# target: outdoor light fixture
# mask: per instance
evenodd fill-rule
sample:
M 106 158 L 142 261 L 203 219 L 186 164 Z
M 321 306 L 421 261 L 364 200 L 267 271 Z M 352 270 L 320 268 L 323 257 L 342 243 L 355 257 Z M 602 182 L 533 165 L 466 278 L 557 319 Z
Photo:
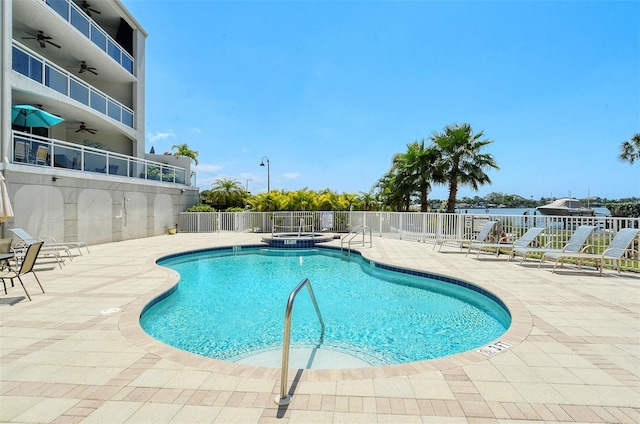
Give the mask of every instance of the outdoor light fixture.
M 270 191 L 270 163 L 268 157 L 264 156 L 263 156 L 261 161 L 260 166 L 265 166 L 264 162 L 266 158 L 267 166 L 267 175 L 268 179 L 267 190 L 268 194 Z

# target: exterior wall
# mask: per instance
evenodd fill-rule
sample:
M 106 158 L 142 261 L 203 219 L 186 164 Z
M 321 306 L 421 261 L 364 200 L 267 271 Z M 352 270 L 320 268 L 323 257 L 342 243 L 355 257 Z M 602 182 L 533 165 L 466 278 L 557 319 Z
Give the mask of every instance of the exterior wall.
M 66 120 L 49 130 L 49 137 L 79 146 L 100 143 L 106 150 L 143 159 L 145 155 L 145 54 L 146 32 L 119 0 L 102 0 L 94 5 L 103 12 L 89 19 L 113 38 L 122 17 L 133 30 L 132 53 L 134 66 L 132 72 L 123 67 L 60 13 L 61 2 L 48 3 L 43 0 L 0 0 L 0 169 L 3 173 L 15 216 L 0 226 L 1 235 L 10 237 L 9 228 L 22 228 L 36 237 L 50 236 L 59 241 L 85 241 L 90 244 L 104 243 L 160 235 L 176 225 L 179 213 L 199 202 L 198 188 L 189 186 L 190 160 L 183 158 L 163 157 L 161 162 L 176 161 L 187 170 L 187 184 L 171 184 L 160 181 L 150 181 L 89 172 L 80 172 L 47 166 L 33 166 L 23 163 L 13 163 L 13 145 L 11 117 L 11 106 L 15 104 L 33 104 Z M 133 112 L 133 127 L 67 94 L 62 94 L 44 83 L 13 70 L 13 42 L 31 57 L 70 73 L 82 83 L 121 103 Z M 26 30 L 34 33 L 41 29 L 63 48 L 41 48 L 32 40 L 26 41 L 23 37 Z M 78 57 L 97 67 L 100 75 L 67 70 L 69 63 L 77 63 Z M 80 122 L 87 122 L 87 127 L 98 129 L 94 134 L 77 131 Z
M 60 241 L 85 241 L 90 244 L 97 244 L 160 235 L 176 225 L 180 213 L 190 206 L 198 203 L 199 194 L 197 188 L 166 187 L 141 181 L 137 183 L 127 179 L 115 177 L 89 178 L 74 178 L 71 172 L 56 171 L 55 175 L 24 171 L 29 167 L 9 165 L 4 174 L 15 217 L 2 225 L 3 237 L 10 237 L 7 228 L 22 228 L 35 237 L 51 236 Z

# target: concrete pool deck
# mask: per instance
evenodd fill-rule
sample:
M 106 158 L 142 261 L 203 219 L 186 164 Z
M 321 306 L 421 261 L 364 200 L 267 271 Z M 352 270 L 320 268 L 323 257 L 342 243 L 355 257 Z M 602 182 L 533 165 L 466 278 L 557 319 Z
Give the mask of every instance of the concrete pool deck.
M 311 422 L 362 423 L 501 423 L 522 421 L 640 423 L 640 275 L 607 270 L 602 278 L 593 271 L 579 272 L 567 267 L 553 274 L 550 266 L 537 269 L 537 262 L 507 263 L 504 256 L 483 255 L 479 261 L 450 246 L 440 252 L 432 250 L 432 244 L 375 238 L 372 247 L 359 249 L 367 259 L 447 275 L 478 284 L 502 298 L 515 316 L 511 328 L 498 340 L 512 346 L 489 357 L 476 351 L 430 361 L 383 367 L 329 370 L 289 370 L 289 382 L 294 397 L 288 407 L 279 407 L 273 402 L 280 389 L 280 369 L 216 361 L 170 348 L 146 335 L 137 324 L 140 311 L 153 297 L 174 285 L 178 274 L 155 265 L 155 259 L 166 254 L 207 247 L 260 243 L 261 234 L 216 233 L 171 235 L 92 246 L 91 253 L 76 257 L 60 270 L 55 263 L 40 262 L 36 271 L 47 293 L 41 294 L 31 275 L 23 278 L 34 301 L 28 302 L 20 286 L 8 288 L 8 295 L 0 295 L 0 422 L 23 423 L 47 422 L 62 423 L 306 423 Z M 328 244 L 339 246 L 339 239 Z

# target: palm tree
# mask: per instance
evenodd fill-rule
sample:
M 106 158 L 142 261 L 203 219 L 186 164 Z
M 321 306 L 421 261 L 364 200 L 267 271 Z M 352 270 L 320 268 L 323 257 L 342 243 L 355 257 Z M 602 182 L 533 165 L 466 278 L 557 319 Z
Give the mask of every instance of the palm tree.
M 438 150 L 432 146 L 430 147 L 425 147 L 425 141 L 423 138 L 420 142 L 416 141 L 407 145 L 407 153 L 394 156 L 394 165 L 399 171 L 399 175 L 403 175 L 407 180 L 404 185 L 412 188 L 419 198 L 422 212 L 428 212 L 428 195 L 431 190 L 431 181 L 437 182 L 441 181 L 441 177 L 437 171 L 436 165 L 438 158 Z
M 475 135 L 470 125 L 465 123 L 461 125 L 456 124 L 447 126 L 441 133 L 434 133 L 430 139 L 435 143 L 438 154 L 437 173 L 439 181 L 445 181 L 449 186 L 449 194 L 447 204 L 447 212 L 454 212 L 455 208 L 457 192 L 460 185 L 471 186 L 475 191 L 483 184 L 490 184 L 491 180 L 484 170 L 499 169 L 495 160 L 491 154 L 481 153 L 482 149 L 494 141 L 487 139 L 481 139 L 484 135 L 483 130 Z
M 620 149 L 619 160 L 633 164 L 636 160 L 640 160 L 640 133 L 636 133 L 636 134 L 632 136 L 630 140 L 624 141 L 621 144 Z
M 359 196 L 360 200 L 360 204 L 362 205 L 362 211 L 376 210 L 377 206 L 375 196 L 372 190 L 368 192 L 360 192 Z
M 227 207 L 239 206 L 242 207 L 245 197 L 245 191 L 240 182 L 234 180 L 224 179 L 217 179 L 213 185 L 210 196 L 211 196 L 211 200 L 214 205 L 223 205 Z
M 197 161 L 198 152 L 190 149 L 186 143 L 182 143 L 184 144 L 177 145 L 173 145 L 171 149 L 177 149 L 177 151 L 173 154 L 176 156 L 190 157 L 195 163 L 195 165 L 198 165 L 198 159 Z

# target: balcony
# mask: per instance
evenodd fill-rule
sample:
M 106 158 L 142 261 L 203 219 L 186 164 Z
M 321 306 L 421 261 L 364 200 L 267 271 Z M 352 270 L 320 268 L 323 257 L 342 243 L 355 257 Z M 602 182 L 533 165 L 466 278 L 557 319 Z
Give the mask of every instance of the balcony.
M 97 148 L 75 144 L 12 130 L 12 162 L 16 164 L 69 170 L 87 174 L 102 174 L 183 185 L 195 186 L 195 173 L 188 174 L 187 169 L 120 154 Z
M 90 107 L 94 110 L 115 120 L 131 128 L 134 126 L 134 111 L 129 108 L 49 61 L 31 51 L 14 40 L 12 54 L 12 69 L 17 72 L 70 98 Z
M 118 63 L 131 74 L 134 74 L 134 58 L 128 53 L 108 34 L 103 30 L 74 3 L 69 0 L 41 0 L 45 3 L 66 21 L 68 22 L 82 34 Z

